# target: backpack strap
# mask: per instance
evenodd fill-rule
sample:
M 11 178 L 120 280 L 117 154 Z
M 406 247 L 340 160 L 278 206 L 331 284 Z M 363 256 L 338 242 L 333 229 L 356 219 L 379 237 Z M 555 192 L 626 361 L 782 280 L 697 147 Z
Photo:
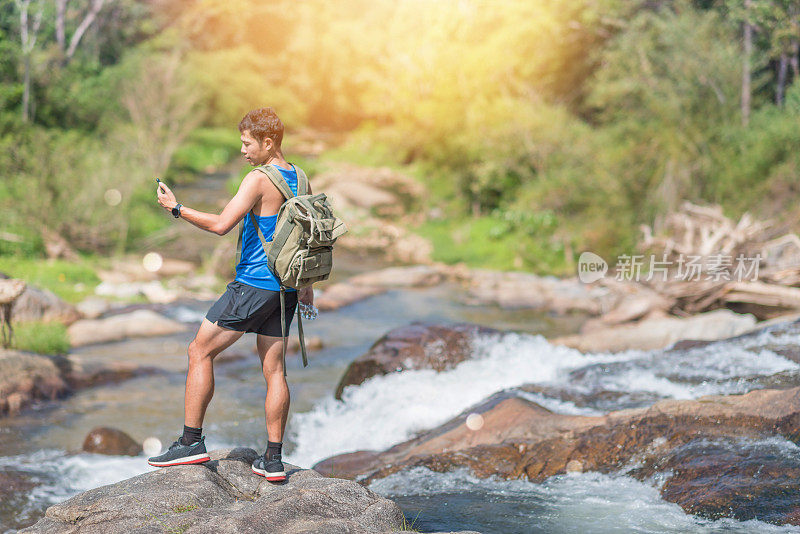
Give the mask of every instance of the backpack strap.
M 308 194 L 308 179 L 304 171 L 298 167 L 291 163 L 297 174 L 298 180 L 298 196 Z
M 293 198 L 295 195 L 291 190 L 289 185 L 277 169 L 271 165 L 262 165 L 255 168 L 255 170 L 261 171 L 269 177 L 272 182 L 284 196 L 287 199 Z M 299 172 L 298 174 L 298 180 L 299 178 Z
M 286 376 L 286 365 L 285 360 L 287 343 L 285 339 L 287 335 L 285 327 L 285 287 L 281 284 L 280 289 L 281 324 L 282 339 L 284 337 L 283 346 L 282 358 L 284 370 L 284 376 Z M 307 355 L 302 324 L 302 315 L 298 308 L 296 313 L 298 321 L 298 335 L 301 349 L 303 364 L 304 368 L 308 366 Z

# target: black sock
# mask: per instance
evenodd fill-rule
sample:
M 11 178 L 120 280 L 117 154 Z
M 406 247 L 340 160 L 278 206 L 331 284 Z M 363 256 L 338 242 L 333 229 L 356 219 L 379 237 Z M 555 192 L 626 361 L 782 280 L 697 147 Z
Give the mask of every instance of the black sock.
M 274 455 L 278 455 L 280 457 L 281 454 L 282 442 L 274 442 L 268 441 L 267 449 L 264 455 L 267 461 L 270 461 Z
M 201 438 L 202 428 L 197 428 L 189 427 L 184 425 L 183 435 L 180 440 L 183 445 L 190 445 L 200 440 Z

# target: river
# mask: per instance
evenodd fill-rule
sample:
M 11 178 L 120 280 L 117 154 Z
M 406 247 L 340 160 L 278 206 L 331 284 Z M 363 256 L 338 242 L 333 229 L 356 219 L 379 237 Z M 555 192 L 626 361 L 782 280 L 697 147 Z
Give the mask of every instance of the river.
M 315 321 L 305 323 L 306 336 L 320 336 L 325 347 L 309 354 L 310 365 L 304 369 L 297 355 L 287 357 L 291 404 L 284 449 L 285 461 L 304 467 L 337 453 L 361 449 L 383 449 L 444 422 L 493 393 L 527 383 L 541 384 L 553 393 L 517 393 L 561 413 L 596 414 L 615 409 L 647 405 L 661 398 L 691 398 L 714 393 L 741 393 L 756 388 L 800 385 L 800 365 L 780 354 L 800 344 L 797 333 L 777 334 L 719 343 L 684 351 L 629 351 L 617 354 L 586 354 L 549 344 L 544 337 L 575 332 L 581 317 L 559 317 L 523 310 L 505 310 L 492 306 L 464 304 L 461 288 L 445 284 L 429 288 L 393 290 L 337 310 L 321 313 Z M 135 458 L 80 453 L 83 437 L 95 426 L 111 426 L 123 430 L 139 441 L 153 435 L 167 445 L 177 438 L 182 426 L 186 348 L 210 302 L 184 301 L 168 308 L 167 314 L 191 326 L 185 333 L 165 337 L 131 340 L 76 349 L 73 354 L 87 359 L 131 361 L 156 368 L 157 372 L 122 382 L 81 390 L 63 400 L 39 404 L 17 416 L 0 420 L 0 475 L 19 476 L 34 486 L 0 502 L 0 531 L 11 532 L 37 521 L 47 506 L 94 487 L 111 483 L 151 470 L 143 454 Z M 678 505 L 664 501 L 657 490 L 658 480 L 640 482 L 621 473 L 585 473 L 556 476 L 539 485 L 522 480 L 478 479 L 463 471 L 440 474 L 419 467 L 371 483 L 371 489 L 398 502 L 418 531 L 474 529 L 484 533 L 641 532 L 755 533 L 800 531 L 796 527 L 776 526 L 760 520 L 704 519 L 684 513 Z M 456 322 L 465 321 L 520 332 L 497 342 L 476 343 L 474 358 L 440 374 L 425 369 L 378 377 L 345 389 L 342 402 L 332 395 L 347 365 L 390 329 L 415 321 Z M 248 333 L 227 352 L 241 357 L 217 362 L 215 395 L 203 426 L 209 449 L 242 446 L 263 450 L 266 443 L 263 408 L 265 385 L 254 349 L 255 338 Z M 768 443 L 752 445 L 768 449 L 787 465 L 800 466 L 800 449 L 791 442 L 776 438 Z M 382 265 L 379 261 L 344 256 L 337 261 L 337 279 Z

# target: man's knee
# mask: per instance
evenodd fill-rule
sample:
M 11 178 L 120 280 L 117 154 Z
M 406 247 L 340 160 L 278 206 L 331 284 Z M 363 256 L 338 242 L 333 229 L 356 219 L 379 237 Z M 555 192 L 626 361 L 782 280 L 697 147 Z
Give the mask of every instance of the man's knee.
M 201 344 L 195 339 L 189 344 L 188 351 L 188 356 L 190 363 L 198 363 L 208 358 L 212 357 L 209 351 Z

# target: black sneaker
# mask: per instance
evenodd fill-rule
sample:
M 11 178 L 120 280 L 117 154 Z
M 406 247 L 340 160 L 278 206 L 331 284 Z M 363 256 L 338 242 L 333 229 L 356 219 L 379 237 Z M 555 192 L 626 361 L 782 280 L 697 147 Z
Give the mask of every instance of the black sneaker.
M 264 477 L 269 481 L 276 482 L 285 480 L 286 476 L 280 454 L 272 454 L 270 461 L 266 461 L 265 456 L 260 456 L 252 463 L 252 471 L 256 474 Z
M 149 466 L 162 467 L 177 465 L 197 464 L 209 461 L 210 457 L 207 453 L 204 441 L 204 435 L 199 441 L 189 445 L 183 445 L 180 440 L 173 443 L 165 453 L 159 456 L 155 456 L 148 459 Z

